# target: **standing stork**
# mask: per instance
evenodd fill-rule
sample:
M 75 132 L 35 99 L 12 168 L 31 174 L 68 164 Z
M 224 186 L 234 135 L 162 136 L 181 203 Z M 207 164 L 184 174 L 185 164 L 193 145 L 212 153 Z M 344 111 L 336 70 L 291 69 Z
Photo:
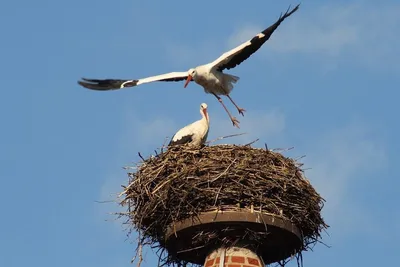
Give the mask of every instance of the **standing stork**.
M 212 94 L 216 97 L 228 114 L 234 126 L 239 127 L 239 122 L 236 118 L 232 116 L 223 102 L 220 95 L 225 95 L 233 104 L 243 117 L 245 109 L 239 107 L 230 96 L 230 93 L 233 89 L 233 84 L 239 80 L 239 77 L 224 73 L 223 70 L 233 68 L 240 64 L 248 58 L 260 48 L 270 37 L 282 22 L 299 8 L 299 4 L 289 12 L 290 6 L 283 16 L 281 15 L 276 22 L 249 40 L 245 42 L 233 49 L 223 54 L 218 58 L 212 62 L 207 64 L 192 68 L 185 72 L 173 72 L 145 78 L 128 80 L 118 79 L 92 79 L 82 78 L 82 81 L 77 81 L 80 85 L 88 89 L 104 91 L 107 90 L 114 90 L 128 87 L 132 87 L 147 83 L 158 81 L 185 81 L 184 89 L 192 80 L 203 87 L 205 93 Z
M 203 117 L 201 119 L 186 126 L 178 131 L 172 138 L 168 146 L 187 144 L 195 146 L 200 146 L 204 144 L 207 138 L 209 130 L 209 118 L 207 110 L 207 104 L 203 102 L 200 106 L 200 113 Z

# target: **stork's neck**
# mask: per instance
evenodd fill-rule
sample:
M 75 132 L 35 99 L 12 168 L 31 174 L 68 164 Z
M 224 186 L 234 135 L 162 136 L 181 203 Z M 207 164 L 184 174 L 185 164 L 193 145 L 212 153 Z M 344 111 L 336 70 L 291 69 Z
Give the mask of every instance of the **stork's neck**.
M 209 119 L 208 112 L 206 111 L 201 110 L 202 119 L 201 120 L 208 125 L 209 125 Z

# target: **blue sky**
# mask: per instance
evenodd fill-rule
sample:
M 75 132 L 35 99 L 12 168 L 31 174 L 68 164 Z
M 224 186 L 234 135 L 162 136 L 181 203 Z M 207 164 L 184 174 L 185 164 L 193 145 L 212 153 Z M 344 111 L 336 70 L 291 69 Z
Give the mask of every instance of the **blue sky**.
M 115 203 L 101 204 L 95 201 L 115 200 L 121 185 L 127 184 L 127 176 L 122 168 L 138 160 L 137 152 L 148 155 L 181 127 L 199 118 L 198 107 L 201 102 L 208 103 L 211 122 L 210 139 L 225 135 L 244 132 L 249 134 L 225 141 L 239 144 L 260 138 L 259 147 L 267 142 L 271 148 L 295 146 L 287 155 L 295 157 L 305 155 L 306 175 L 327 200 L 323 215 L 331 228 L 323 241 L 332 247 L 317 245 L 314 251 L 304 253 L 305 266 L 377 266 L 394 264 L 394 253 L 400 249 L 397 241 L 400 237 L 399 184 L 396 166 L 400 160 L 398 138 L 400 131 L 398 116 L 400 61 L 400 3 L 396 1 L 303 1 L 300 10 L 284 22 L 262 49 L 230 73 L 241 77 L 232 94 L 239 105 L 247 109 L 246 117 L 240 117 L 241 130 L 233 128 L 223 109 L 213 96 L 204 94 L 202 88 L 192 84 L 183 90 L 183 83 L 155 83 L 121 91 L 97 92 L 79 87 L 76 82 L 80 77 L 117 78 L 139 78 L 171 71 L 183 71 L 200 64 L 206 63 L 273 23 L 287 7 L 299 3 L 293 0 L 273 1 L 256 0 L 249 4 L 208 1 L 120 1 L 88 0 L 52 1 L 6 1 L 0 10 L 2 95 L 0 99 L 1 136 L 0 171 L 1 182 L 0 191 L 0 266 L 96 266 L 100 267 L 131 266 L 130 260 L 134 253 L 135 239 L 127 239 L 120 221 L 116 221 L 108 214 L 120 210 Z M 152 251 L 147 251 L 143 266 L 156 266 Z

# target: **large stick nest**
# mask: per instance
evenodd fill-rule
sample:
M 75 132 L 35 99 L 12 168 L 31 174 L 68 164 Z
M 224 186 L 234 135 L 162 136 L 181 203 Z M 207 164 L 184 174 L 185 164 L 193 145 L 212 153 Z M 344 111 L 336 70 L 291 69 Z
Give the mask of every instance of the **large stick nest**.
M 276 152 L 265 149 L 253 148 L 249 146 L 225 145 L 215 145 L 197 149 L 184 146 L 170 147 L 167 151 L 143 161 L 136 166 L 136 172 L 129 173 L 130 181 L 123 193 L 124 197 L 121 204 L 127 207 L 127 221 L 140 235 L 139 247 L 144 244 L 149 244 L 163 249 L 165 244 L 165 233 L 171 224 L 207 211 L 223 210 L 227 208 L 237 207 L 241 209 L 252 209 L 271 214 L 290 220 L 301 232 L 303 245 L 297 253 L 308 248 L 319 240 L 321 232 L 328 227 L 321 216 L 321 211 L 324 201 L 304 176 L 299 163 Z M 167 265 L 172 263 L 187 264 L 178 259 L 167 255 L 161 262 Z

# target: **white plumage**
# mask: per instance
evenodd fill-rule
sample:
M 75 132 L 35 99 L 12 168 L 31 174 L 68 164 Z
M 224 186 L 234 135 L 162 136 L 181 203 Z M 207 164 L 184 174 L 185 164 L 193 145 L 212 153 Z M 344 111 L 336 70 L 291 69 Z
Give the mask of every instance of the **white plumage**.
M 239 77 L 222 72 L 226 69 L 228 70 L 235 67 L 243 62 L 259 49 L 270 37 L 282 22 L 299 8 L 299 4 L 290 11 L 289 10 L 272 25 L 246 42 L 223 54 L 213 62 L 190 69 L 185 72 L 172 72 L 155 76 L 139 79 L 124 80 L 120 79 L 89 79 L 83 78 L 83 81 L 77 81 L 80 85 L 89 89 L 98 90 L 114 90 L 122 88 L 138 86 L 138 85 L 157 81 L 182 81 L 186 80 L 184 87 L 192 80 L 203 87 L 204 91 L 209 94 L 213 94 L 218 100 L 228 114 L 234 126 L 239 127 L 239 121 L 234 117 L 230 113 L 221 99 L 220 95 L 226 95 L 237 109 L 240 115 L 244 115 L 245 109 L 239 107 L 232 99 L 229 94 L 233 89 L 233 84 L 239 80 Z
M 179 130 L 172 138 L 168 146 L 187 144 L 194 146 L 199 146 L 204 144 L 207 139 L 208 134 L 209 130 L 209 118 L 207 110 L 207 104 L 203 102 L 200 106 L 200 114 L 203 115 L 201 119 L 186 126 Z

